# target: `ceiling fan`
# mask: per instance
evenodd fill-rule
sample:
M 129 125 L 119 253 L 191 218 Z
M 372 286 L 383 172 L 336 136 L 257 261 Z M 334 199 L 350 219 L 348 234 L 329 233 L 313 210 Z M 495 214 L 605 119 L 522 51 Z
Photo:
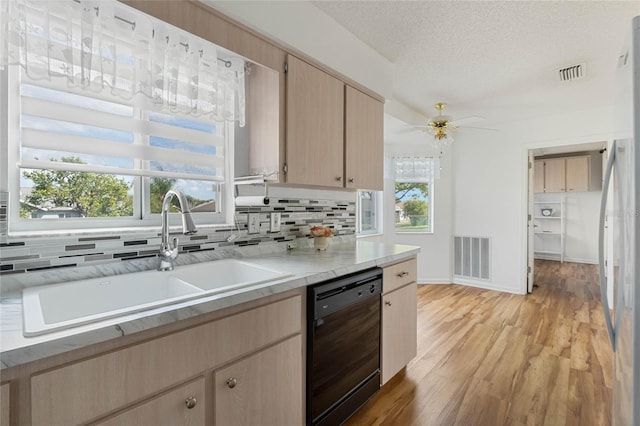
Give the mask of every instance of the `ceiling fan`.
M 411 127 L 428 133 L 433 136 L 437 145 L 446 145 L 453 141 L 452 132 L 460 128 L 488 130 L 496 131 L 496 129 L 473 127 L 467 125 L 479 122 L 486 120 L 482 117 L 478 116 L 471 116 L 455 120 L 454 120 L 449 116 L 441 114 L 448 104 L 443 102 L 439 102 L 434 105 L 434 108 L 438 111 L 437 115 L 429 120 L 426 125 L 412 125 Z

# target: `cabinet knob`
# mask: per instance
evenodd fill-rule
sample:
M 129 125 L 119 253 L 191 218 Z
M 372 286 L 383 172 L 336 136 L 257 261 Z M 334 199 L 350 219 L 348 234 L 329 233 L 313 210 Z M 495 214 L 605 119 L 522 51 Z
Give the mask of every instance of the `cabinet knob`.
M 403 278 L 409 275 L 409 273 L 405 271 L 405 272 L 398 273 L 397 276 L 401 278 Z
M 354 183 L 355 179 L 353 178 L 349 178 L 349 183 Z
M 235 388 L 237 384 L 237 379 L 235 378 L 228 378 L 226 381 L 227 386 L 231 389 Z
M 185 401 L 185 402 L 187 409 L 192 409 L 196 406 L 197 402 L 197 398 L 194 396 L 189 396 Z
M 388 300 L 386 302 L 385 300 L 385 305 L 388 306 L 392 306 L 392 302 Z
M 342 181 L 342 177 L 340 176 L 339 176 L 335 178 L 336 180 L 336 181 L 340 182 Z

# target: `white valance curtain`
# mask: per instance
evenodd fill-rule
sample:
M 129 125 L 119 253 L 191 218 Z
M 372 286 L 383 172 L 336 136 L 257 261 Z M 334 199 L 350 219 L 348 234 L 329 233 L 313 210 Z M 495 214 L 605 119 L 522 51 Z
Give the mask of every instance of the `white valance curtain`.
M 211 43 L 112 0 L 0 0 L 0 22 L 1 28 L 0 65 L 20 65 L 29 79 L 58 85 L 63 84 L 74 91 L 90 91 L 103 96 L 112 96 L 126 100 L 139 99 L 152 104 L 152 108 L 196 116 L 209 116 L 215 120 L 238 121 L 241 127 L 245 125 L 245 84 L 244 61 L 240 58 L 222 60 L 218 56 L 216 46 Z
M 392 157 L 387 157 L 386 178 L 395 180 L 397 182 L 422 182 L 429 183 L 434 179 L 438 179 L 440 170 L 438 158 L 419 156 L 396 156 Z

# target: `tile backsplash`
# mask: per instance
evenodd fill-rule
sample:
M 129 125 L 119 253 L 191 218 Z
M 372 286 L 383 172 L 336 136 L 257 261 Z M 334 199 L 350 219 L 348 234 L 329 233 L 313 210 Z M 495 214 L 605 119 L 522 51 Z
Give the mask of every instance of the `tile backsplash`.
M 8 200 L 9 194 L 8 192 L 0 191 L 0 243 L 5 243 L 7 239 L 8 229 Z
M 78 267 L 95 266 L 105 275 L 111 270 L 115 273 L 122 273 L 125 266 L 119 267 L 125 260 L 137 264 L 137 269 L 151 269 L 160 245 L 160 230 L 111 234 L 19 238 L 6 236 L 7 220 L 7 198 L 0 195 L 0 244 L 0 277 L 3 291 L 29 285 L 29 275 L 39 275 L 32 285 L 48 282 L 42 278 L 42 273 L 60 268 L 67 270 Z M 335 235 L 342 239 L 355 236 L 356 222 L 355 200 L 313 200 L 302 198 L 271 197 L 271 205 L 256 207 L 237 207 L 236 212 L 237 225 L 211 228 L 200 227 L 197 234 L 189 236 L 178 234 L 180 253 L 194 254 L 193 259 L 215 258 L 225 250 L 290 243 L 298 239 L 300 243 L 305 243 L 311 226 L 320 224 L 332 228 Z M 259 213 L 260 233 L 247 234 L 248 213 Z M 270 215 L 273 211 L 281 214 L 281 227 L 279 232 L 270 232 Z M 270 248 L 285 250 L 286 246 Z M 59 273 L 50 275 L 60 277 Z

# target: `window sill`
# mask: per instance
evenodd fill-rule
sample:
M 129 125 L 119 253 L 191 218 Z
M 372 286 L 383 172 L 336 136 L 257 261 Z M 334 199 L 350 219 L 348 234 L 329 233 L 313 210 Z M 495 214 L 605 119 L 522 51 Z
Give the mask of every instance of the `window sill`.
M 364 234 L 357 234 L 356 237 L 357 239 L 361 238 L 376 237 L 380 237 L 385 235 L 382 233 L 376 232 L 378 233 Z
M 434 231 L 395 231 L 393 232 L 397 235 L 434 235 Z
M 97 228 L 72 230 L 68 229 L 60 230 L 48 230 L 20 231 L 8 232 L 7 240 L 14 240 L 27 238 L 76 237 L 98 237 L 102 236 L 106 237 L 113 236 L 141 234 L 151 234 L 159 235 L 161 231 L 161 225 L 155 226 L 148 226 L 113 228 Z M 231 224 L 214 224 L 210 225 L 196 225 L 198 230 L 235 229 L 235 225 Z M 181 225 L 169 225 L 170 230 L 177 230 L 181 229 Z

